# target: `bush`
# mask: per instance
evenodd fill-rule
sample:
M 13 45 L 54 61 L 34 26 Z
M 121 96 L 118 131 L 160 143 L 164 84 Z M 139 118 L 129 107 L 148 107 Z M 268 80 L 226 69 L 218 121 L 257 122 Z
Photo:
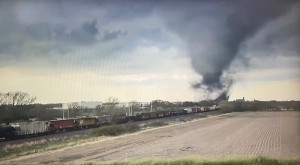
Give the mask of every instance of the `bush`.
M 131 132 L 135 132 L 139 130 L 140 129 L 138 125 L 136 124 L 128 123 L 130 124 L 120 125 L 113 125 L 101 127 L 93 130 L 92 133 L 93 135 L 100 136 L 116 136 L 125 133 Z
M 139 160 L 125 161 L 105 162 L 98 162 L 100 163 L 94 162 L 88 162 L 83 164 L 86 165 L 299 165 L 300 161 L 299 158 L 297 161 L 296 159 L 292 160 L 284 160 L 261 157 L 257 157 L 259 158 L 241 159 L 216 160 L 206 160 L 194 158 L 186 159 L 165 160 L 156 159 L 152 160 Z
M 148 123 L 144 126 L 147 127 L 159 127 L 163 126 L 168 125 L 166 122 L 160 121 L 154 121 L 149 123 Z
M 109 125 L 111 126 L 106 126 L 98 128 L 93 130 L 92 134 L 98 136 L 115 136 L 125 132 L 124 128 L 122 126 L 116 125 Z
M 127 123 L 129 124 L 121 125 L 125 128 L 126 132 L 135 132 L 139 130 L 140 130 L 140 128 L 138 124 L 132 123 Z

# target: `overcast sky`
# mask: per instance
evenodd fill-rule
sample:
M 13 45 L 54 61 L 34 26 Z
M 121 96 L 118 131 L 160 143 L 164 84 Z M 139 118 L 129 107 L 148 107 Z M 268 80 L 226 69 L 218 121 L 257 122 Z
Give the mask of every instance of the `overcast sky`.
M 161 99 L 171 101 L 198 101 L 204 99 L 213 99 L 225 91 L 231 100 L 244 97 L 248 100 L 300 100 L 300 3 L 292 0 L 281 1 L 272 0 L 260 1 L 252 0 L 244 1 L 240 0 L 224 1 L 203 0 L 195 1 L 66 1 L 22 1 L 2 0 L 0 6 L 0 92 L 17 91 L 25 91 L 37 97 L 37 102 L 105 101 L 109 96 L 117 97 L 121 101 L 150 101 L 156 99 Z

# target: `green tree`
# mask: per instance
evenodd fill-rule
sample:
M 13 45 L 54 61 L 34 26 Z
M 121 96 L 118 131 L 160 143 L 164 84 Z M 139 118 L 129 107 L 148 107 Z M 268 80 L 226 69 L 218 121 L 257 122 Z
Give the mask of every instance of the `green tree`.
M 154 100 L 150 103 L 152 104 L 152 108 L 156 110 L 158 109 L 162 109 L 171 108 L 175 105 L 167 101 L 159 100 Z
M 75 103 L 71 103 L 68 108 L 70 112 L 71 112 L 73 117 L 75 117 L 79 115 L 80 111 L 82 108 L 77 102 L 73 102 Z
M 107 101 L 108 102 L 103 103 L 102 108 L 105 110 L 117 110 L 117 106 L 119 103 L 119 99 L 115 97 L 112 97 L 112 96 L 108 98 Z
M 132 109 L 134 111 L 139 111 L 140 109 L 140 104 L 136 101 L 131 101 L 129 104 L 129 105 Z
M 36 98 L 36 97 L 31 96 L 29 93 L 25 92 L 17 91 L 18 92 L 14 92 L 0 93 L 0 110 L 1 122 L 8 122 L 18 120 L 28 120 L 30 116 L 29 114 L 29 110 L 32 108 L 32 104 L 35 102 Z

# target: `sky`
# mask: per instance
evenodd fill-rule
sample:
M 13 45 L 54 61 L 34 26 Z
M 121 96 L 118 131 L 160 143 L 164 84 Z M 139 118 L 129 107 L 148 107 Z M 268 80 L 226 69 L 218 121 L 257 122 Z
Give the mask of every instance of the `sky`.
M 105 101 L 109 96 L 117 97 L 121 102 L 134 101 L 150 101 L 158 99 L 173 101 L 197 101 L 217 98 L 224 93 L 231 100 L 238 99 L 243 97 L 247 100 L 300 100 L 300 2 L 293 0 L 267 0 L 263 1 L 255 0 L 237 0 L 219 1 L 215 0 L 159 1 L 136 1 L 132 0 L 94 1 L 90 0 L 82 1 L 43 1 L 25 1 L 1 0 L 0 8 L 0 92 L 19 91 L 25 91 L 37 97 L 37 102 L 44 103 L 70 102 L 77 101 Z

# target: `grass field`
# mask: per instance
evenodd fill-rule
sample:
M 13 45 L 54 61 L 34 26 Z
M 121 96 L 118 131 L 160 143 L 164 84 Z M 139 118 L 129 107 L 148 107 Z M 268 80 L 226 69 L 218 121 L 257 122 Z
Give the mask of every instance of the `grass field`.
M 104 138 L 104 140 L 95 140 L 88 143 L 77 141 L 72 142 L 67 145 L 64 142 L 62 149 L 44 153 L 34 152 L 38 154 L 20 157 L 17 155 L 15 159 L 5 158 L 2 163 L 38 163 L 43 164 L 64 163 L 69 164 L 80 163 L 93 165 L 100 164 L 122 164 L 126 165 L 137 164 L 213 164 L 217 165 L 220 164 L 276 164 L 300 164 L 299 123 L 299 112 L 241 112 L 222 115 L 200 120 L 161 127 L 115 137 L 104 137 L 107 136 L 113 136 L 133 132 L 142 128 L 131 125 L 125 128 L 121 125 L 104 127 L 94 130 L 94 138 Z M 154 126 L 166 125 L 164 123 L 155 123 Z M 151 125 L 146 125 L 142 129 L 146 129 Z M 48 149 L 56 145 L 51 145 L 51 147 L 43 147 Z
M 157 159 L 151 160 L 140 160 L 128 161 L 110 162 L 106 163 L 96 162 L 92 162 L 78 163 L 74 162 L 65 164 L 55 164 L 55 163 L 52 165 L 68 165 L 72 164 L 83 165 L 300 165 L 300 159 L 275 159 L 264 157 L 255 157 L 257 158 L 239 159 L 231 159 L 215 160 L 211 159 L 211 160 L 207 159 L 191 158 L 186 159 L 166 160 Z
M 35 141 L 27 142 L 21 144 L 7 145 L 1 150 L 0 155 L 0 160 L 3 159 L 7 159 L 14 158 L 20 156 L 27 155 L 60 149 L 62 148 L 74 146 L 82 143 L 94 141 L 99 140 L 105 138 L 105 136 L 116 136 L 121 135 L 127 133 L 133 133 L 145 128 L 152 128 L 167 125 L 167 123 L 161 122 L 156 122 L 153 124 L 144 125 L 143 127 L 139 127 L 138 125 L 133 123 L 129 123 L 124 125 L 111 125 L 98 128 L 93 130 L 90 136 L 84 137 L 76 137 L 68 138 L 70 137 L 58 138 L 44 139 Z

